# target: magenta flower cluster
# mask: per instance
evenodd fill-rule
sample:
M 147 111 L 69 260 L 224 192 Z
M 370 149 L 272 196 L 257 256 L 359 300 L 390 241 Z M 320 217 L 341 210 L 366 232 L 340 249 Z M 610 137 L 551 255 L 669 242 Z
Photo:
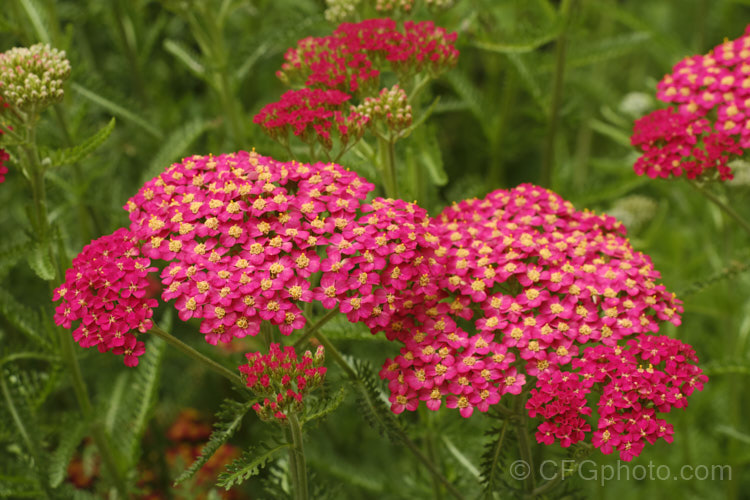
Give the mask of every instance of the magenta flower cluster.
M 444 403 L 467 417 L 476 409 L 485 412 L 506 393 L 519 394 L 530 380 L 538 389 L 564 372 L 584 373 L 581 363 L 593 345 L 612 350 L 626 341 L 649 342 L 663 320 L 679 325 L 680 302 L 655 281 L 660 277 L 648 257 L 632 249 L 619 222 L 610 217 L 575 211 L 571 204 L 548 190 L 530 185 L 523 185 L 509 191 L 495 191 L 482 200 L 467 200 L 447 208 L 426 229 L 439 240 L 438 246 L 427 251 L 436 264 L 438 293 L 428 294 L 410 308 L 402 308 L 385 329 L 387 336 L 405 343 L 398 356 L 385 362 L 381 376 L 388 380 L 393 411 L 415 410 L 421 402 L 434 411 Z M 564 444 L 580 440 L 589 429 L 582 416 L 591 414 L 584 397 L 575 408 L 579 420 L 550 413 L 532 412 L 546 418 L 540 430 L 556 424 L 561 430 L 550 435 Z M 685 378 L 671 381 L 674 387 L 689 393 L 685 386 L 699 386 L 704 380 L 692 354 L 676 361 Z M 576 438 L 567 437 L 571 430 L 559 421 L 564 418 L 577 431 Z M 579 395 L 583 389 L 570 381 L 571 390 Z M 547 431 L 537 436 L 549 441 Z M 467 321 L 474 327 L 466 331 Z
M 200 330 L 211 344 L 257 334 L 263 320 L 269 321 L 287 335 L 306 324 L 298 303 L 311 301 L 313 296 L 309 277 L 321 268 L 320 249 L 342 238 L 342 233 L 354 218 L 361 201 L 374 186 L 338 165 L 283 163 L 252 153 L 240 152 L 219 156 L 191 157 L 171 166 L 165 173 L 147 183 L 128 203 L 133 233 L 144 243 L 142 251 L 148 257 L 170 262 L 161 273 L 164 300 L 175 299 L 181 320 L 202 319 Z
M 146 331 L 155 301 L 144 296 L 152 260 L 161 261 L 162 300 L 174 300 L 181 320 L 200 319 L 200 330 L 211 344 L 257 334 L 265 320 L 287 335 L 307 324 L 300 305 L 318 300 L 326 310 L 337 308 L 352 322 L 360 322 L 402 345 L 399 354 L 385 362 L 380 376 L 388 381 L 392 411 L 416 410 L 422 402 L 430 409 L 455 408 L 465 417 L 488 410 L 507 393 L 530 392 L 529 413 L 543 418 L 536 437 L 546 443 L 558 440 L 566 447 L 592 433 L 589 418 L 596 406 L 599 417 L 593 443 L 606 452 L 616 448 L 625 460 L 639 452 L 643 442 L 671 435 L 671 428 L 655 415 L 686 404 L 686 396 L 706 382 L 688 345 L 650 334 L 657 332 L 661 321 L 680 322 L 681 303 L 657 282 L 660 276 L 647 256 L 631 248 L 621 224 L 611 217 L 578 210 L 554 192 L 528 184 L 451 205 L 433 219 L 414 203 L 382 198 L 365 201 L 372 184 L 335 164 L 282 163 L 250 151 L 216 156 L 190 156 L 150 181 L 127 203 L 132 225 L 93 243 L 75 260 L 55 298 L 61 302 L 55 320 L 67 328 L 82 319 L 74 334 L 81 344 L 126 355 L 126 364 L 135 364 L 144 347 L 129 330 Z M 278 390 L 262 412 L 270 419 L 285 403 L 300 399 Z M 594 387 L 604 395 L 596 405 L 585 397 Z M 267 360 L 258 358 L 256 372 Z
M 300 413 L 304 407 L 303 397 L 321 385 L 325 379 L 326 368 L 322 366 L 324 359 L 324 348 L 319 346 L 314 356 L 310 351 L 305 352 L 300 360 L 293 346 L 282 347 L 278 344 L 271 343 L 269 353 L 264 355 L 259 352 L 246 354 L 248 363 L 238 367 L 247 386 L 258 396 L 264 398 L 262 403 L 253 404 L 253 408 L 262 420 L 284 422 L 290 414 Z
M 634 165 L 637 174 L 665 178 L 684 175 L 691 179 L 702 177 L 717 177 L 722 180 L 732 179 L 733 175 L 728 163 L 750 146 L 750 26 L 745 33 L 739 39 L 726 41 L 706 54 L 688 57 L 674 66 L 672 73 L 664 77 L 658 85 L 658 99 L 676 106 L 654 112 L 636 121 L 631 142 L 644 152 Z
M 296 48 L 290 48 L 284 56 L 285 61 L 277 74 L 286 84 L 305 85 L 303 89 L 286 92 L 279 101 L 265 106 L 253 119 L 268 135 L 286 146 L 290 131 L 309 145 L 319 141 L 327 151 L 333 147 L 333 138 L 339 138 L 343 148 L 362 137 L 370 115 L 363 110 L 345 104 L 355 95 L 359 98 L 377 96 L 381 72 L 388 69 L 402 79 L 420 73 L 426 73 L 434 77 L 456 64 L 459 53 L 454 45 L 457 36 L 429 22 L 405 22 L 402 33 L 393 19 L 369 19 L 358 23 L 343 23 L 330 36 L 305 38 L 299 41 Z M 406 122 L 411 122 L 411 110 L 405 101 L 405 94 L 397 87 L 386 96 L 398 106 L 388 118 L 387 124 L 397 123 L 403 128 Z
M 132 331 L 146 332 L 151 326 L 152 309 L 157 306 L 157 300 L 147 297 L 148 282 L 147 274 L 156 270 L 148 259 L 141 254 L 136 237 L 126 229 L 122 228 L 111 234 L 93 241 L 73 260 L 72 267 L 66 271 L 65 283 L 55 289 L 53 298 L 62 302 L 57 306 L 54 319 L 57 324 L 71 329 L 73 322 L 81 321 L 73 332 L 74 339 L 83 347 L 97 347 L 101 353 L 111 351 L 116 354 L 124 355 L 124 361 L 127 366 L 136 366 L 140 355 L 144 354 L 144 343 L 136 340 L 136 336 Z
M 410 21 L 404 23 L 403 32 L 399 31 L 396 21 L 387 18 L 366 20 L 358 23 L 343 23 L 329 36 L 315 38 L 309 37 L 299 41 L 296 48 L 289 49 L 285 55 L 285 63 L 277 74 L 281 80 L 288 83 L 299 82 L 311 88 L 337 89 L 346 92 L 371 94 L 377 87 L 380 73 L 387 68 L 401 76 L 424 72 L 436 75 L 455 65 L 458 58 L 458 51 L 455 47 L 456 33 L 451 33 L 429 21 L 415 23 Z
M 260 125 L 269 136 L 287 146 L 290 132 L 308 144 L 319 142 L 327 151 L 333 147 L 333 137 L 338 137 L 344 147 L 350 140 L 357 141 L 362 137 L 368 117 L 352 110 L 348 115 L 344 115 L 345 103 L 351 99 L 349 95 L 338 90 L 312 89 L 305 88 L 298 90 L 291 90 L 282 95 L 280 101 L 265 106 L 253 119 L 254 123 Z

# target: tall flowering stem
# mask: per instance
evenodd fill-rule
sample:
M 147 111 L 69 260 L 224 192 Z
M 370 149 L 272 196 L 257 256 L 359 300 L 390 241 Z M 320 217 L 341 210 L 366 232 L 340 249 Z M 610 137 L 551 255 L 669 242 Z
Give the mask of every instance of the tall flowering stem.
M 52 275 L 47 281 L 50 287 L 62 280 L 59 255 L 51 239 L 53 233 L 50 222 L 46 196 L 45 176 L 48 167 L 41 162 L 36 136 L 36 127 L 42 112 L 49 106 L 61 101 L 64 95 L 63 84 L 70 74 L 71 67 L 64 52 L 43 44 L 37 44 L 28 48 L 17 47 L 0 54 L 0 133 L 17 146 L 16 160 L 31 189 L 33 202 L 30 220 L 37 245 L 37 249 L 52 266 Z M 127 487 L 113 454 L 108 437 L 101 423 L 96 417 L 73 345 L 73 338 L 62 328 L 58 328 L 62 358 L 70 375 L 74 391 L 82 414 L 91 427 L 92 436 L 100 452 L 104 464 L 118 492 L 123 498 L 127 498 Z M 2 163 L 10 158 L 5 150 L 0 149 L 0 178 L 8 171 Z
M 283 427 L 291 445 L 289 455 L 291 478 L 296 500 L 305 500 L 309 498 L 301 421 L 299 417 L 304 409 L 304 397 L 323 383 L 327 369 L 322 366 L 324 359 L 324 349 L 321 345 L 314 355 L 309 351 L 305 352 L 300 360 L 293 346 L 282 348 L 279 344 L 271 343 L 268 354 L 250 353 L 246 355 L 249 363 L 238 367 L 247 386 L 259 397 L 264 398 L 262 403 L 257 403 L 252 407 L 263 421 L 279 423 Z

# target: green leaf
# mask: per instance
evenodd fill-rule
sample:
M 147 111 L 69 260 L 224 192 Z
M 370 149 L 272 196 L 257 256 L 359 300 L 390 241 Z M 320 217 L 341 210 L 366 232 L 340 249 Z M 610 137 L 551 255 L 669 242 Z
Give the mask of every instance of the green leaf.
M 69 419 L 63 427 L 65 431 L 61 433 L 61 439 L 51 458 L 49 474 L 49 483 L 51 487 L 55 488 L 62 484 L 63 480 L 67 477 L 67 469 L 70 461 L 78 446 L 81 442 L 86 433 L 87 427 L 85 422 L 79 418 L 75 420 Z
M 497 43 L 489 41 L 478 41 L 470 44 L 480 49 L 501 54 L 515 54 L 531 52 L 546 44 L 555 40 L 559 33 L 559 29 L 543 34 L 537 38 L 519 43 Z
M 376 376 L 370 364 L 364 361 L 358 360 L 355 363 L 355 370 L 357 377 L 355 384 L 358 391 L 357 398 L 357 402 L 361 413 L 371 426 L 381 434 L 386 434 L 392 441 L 397 442 L 402 439 L 403 431 L 390 410 L 385 404 L 381 396 L 381 392 L 378 388 L 379 380 Z
M 319 399 L 313 403 L 306 403 L 305 411 L 299 423 L 304 424 L 313 420 L 324 417 L 336 410 L 344 400 L 346 393 L 345 387 L 341 387 L 334 396 Z
M 254 475 L 259 474 L 260 470 L 280 451 L 292 445 L 288 443 L 271 442 L 262 444 L 258 447 L 249 449 L 244 452 L 241 457 L 235 460 L 226 467 L 226 471 L 219 475 L 217 484 L 222 487 L 228 490 L 235 485 L 240 484 Z
M 38 312 L 29 308 L 17 301 L 13 295 L 3 286 L 0 290 L 0 317 L 4 318 L 10 325 L 44 350 L 47 351 L 53 350 L 48 339 L 43 336 L 40 316 Z
M 530 93 L 539 107 L 545 115 L 549 114 L 547 110 L 548 106 L 544 98 L 544 94 L 540 85 L 538 76 L 534 74 L 522 56 L 518 54 L 508 54 L 508 57 L 514 66 L 522 82 Z
M 252 400 L 244 403 L 230 400 L 225 400 L 220 411 L 217 415 L 218 419 L 214 425 L 214 429 L 207 443 L 202 447 L 200 455 L 191 465 L 176 478 L 173 484 L 176 485 L 192 477 L 214 454 L 240 427 L 245 414 L 249 411 L 256 400 Z
M 138 460 L 141 440 L 156 401 L 160 378 L 161 367 L 166 349 L 166 342 L 158 337 L 149 338 L 145 354 L 139 358 L 139 362 L 128 390 L 128 398 L 123 410 L 124 422 L 118 422 L 114 434 L 119 442 L 118 448 L 123 452 L 126 465 L 128 469 L 136 464 Z
M 566 58 L 566 68 L 568 69 L 587 66 L 604 62 L 627 54 L 641 48 L 647 42 L 651 40 L 651 34 L 646 32 L 635 32 L 595 41 L 587 40 L 581 40 L 581 48 L 572 49 Z M 540 68 L 541 71 L 552 71 L 555 64 L 549 63 Z
M 491 492 L 495 491 L 501 479 L 500 475 L 502 471 L 501 463 L 509 447 L 509 443 L 505 440 L 508 436 L 508 428 L 509 424 L 507 419 L 501 427 L 492 428 L 484 434 L 491 439 L 485 444 L 481 460 L 481 483 L 483 484 L 486 498 L 491 498 Z
M 4 277 L 5 275 L 21 258 L 26 256 L 32 247 L 32 242 L 28 240 L 19 243 L 11 244 L 0 249 L 0 278 Z
M 74 164 L 82 160 L 102 145 L 111 134 L 115 126 L 115 118 L 112 118 L 106 125 L 90 137 L 85 140 L 80 144 L 71 148 L 67 148 L 54 151 L 49 155 L 52 167 Z
M 163 133 L 144 119 L 122 106 L 76 83 L 72 83 L 71 87 L 82 96 L 85 98 L 127 121 L 139 126 L 155 138 L 160 139 L 163 137 Z
M 196 76 L 202 79 L 206 80 L 206 70 L 202 63 L 198 61 L 199 56 L 179 42 L 171 39 L 166 39 L 163 44 L 165 50 L 174 56 L 192 73 Z
M 52 281 L 55 277 L 54 266 L 50 256 L 41 245 L 36 245 L 32 251 L 27 254 L 27 262 L 29 266 L 36 274 L 40 278 L 45 281 Z
M 207 130 L 215 126 L 215 123 L 204 120 L 199 118 L 186 123 L 177 129 L 167 138 L 162 146 L 154 156 L 148 168 L 143 175 L 144 181 L 152 178 L 160 174 L 170 165 L 175 161 L 179 161 L 194 141 Z
M 34 0 L 20 0 L 20 3 L 33 26 L 39 41 L 49 44 L 52 42 L 51 38 L 47 29 L 45 21 L 43 17 L 43 11 Z

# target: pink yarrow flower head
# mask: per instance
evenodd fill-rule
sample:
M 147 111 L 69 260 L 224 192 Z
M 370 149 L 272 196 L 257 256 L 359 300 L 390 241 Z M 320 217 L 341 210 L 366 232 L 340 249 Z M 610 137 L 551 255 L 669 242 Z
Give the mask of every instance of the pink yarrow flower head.
M 352 108 L 348 115 L 344 114 L 345 103 L 350 99 L 349 95 L 337 90 L 311 89 L 304 89 L 288 91 L 282 95 L 280 101 L 266 105 L 254 118 L 254 122 L 262 127 L 265 133 L 282 144 L 288 145 L 290 132 L 307 144 L 319 143 L 327 150 L 332 150 L 335 138 L 342 149 L 346 147 L 348 143 L 357 141 L 362 137 L 368 118 Z
M 474 410 L 486 411 L 506 393 L 519 394 L 529 382 L 538 385 L 539 381 L 569 368 L 589 346 L 603 345 L 611 348 L 657 331 L 662 320 L 680 324 L 681 303 L 656 282 L 660 276 L 647 256 L 631 248 L 621 224 L 612 217 L 575 210 L 572 204 L 544 188 L 526 184 L 513 189 L 493 191 L 483 199 L 470 199 L 449 207 L 431 221 L 426 230 L 438 239 L 438 246 L 432 250 L 437 289 L 399 312 L 385 328 L 388 336 L 404 343 L 398 356 L 387 360 L 380 375 L 388 381 L 393 411 L 414 410 L 422 400 L 433 411 L 444 405 L 458 409 L 463 416 L 470 416 Z
M 277 75 L 283 81 L 288 84 L 299 82 L 309 87 L 334 89 L 371 96 L 377 88 L 380 72 L 388 69 L 402 76 L 426 71 L 435 76 L 455 65 L 459 55 L 455 47 L 456 33 L 450 33 L 428 21 L 416 23 L 406 22 L 401 32 L 393 19 L 369 19 L 358 23 L 343 23 L 330 36 L 315 38 L 306 38 L 298 42 L 297 47 L 288 50 L 284 57 L 285 61 Z
M 314 356 L 309 350 L 299 357 L 292 346 L 282 347 L 278 344 L 272 342 L 268 354 L 263 355 L 259 352 L 246 354 L 248 363 L 239 367 L 240 372 L 248 387 L 258 396 L 263 398 L 263 402 L 254 404 L 253 408 L 262 420 L 267 421 L 285 422 L 289 415 L 301 413 L 304 407 L 304 397 L 323 383 L 327 369 L 322 366 L 324 361 L 324 348 L 319 346 Z
M 425 230 L 430 222 L 425 210 L 412 203 L 390 199 L 376 198 L 370 203 L 361 206 L 357 219 L 336 221 L 342 232 L 332 237 L 321 265 L 322 274 L 320 285 L 315 291 L 315 297 L 328 309 L 338 306 L 351 322 L 363 322 L 374 333 L 384 329 L 391 321 L 393 315 L 404 309 L 409 309 L 424 296 L 437 293 L 437 286 L 430 267 L 435 265 L 431 251 L 438 241 Z
M 162 273 L 163 300 L 174 300 L 180 318 L 185 321 L 194 318 L 201 320 L 200 330 L 211 344 L 257 334 L 264 319 L 277 327 L 286 335 L 305 326 L 305 320 L 299 305 L 314 300 L 309 277 L 321 268 L 320 252 L 334 239 L 342 238 L 343 230 L 355 219 L 357 209 L 373 186 L 357 175 L 335 164 L 282 162 L 245 151 L 217 156 L 193 156 L 173 165 L 162 174 L 148 182 L 128 203 L 132 231 L 143 244 L 143 255 L 168 262 Z
M 149 286 L 148 274 L 157 270 L 151 266 L 151 261 L 140 252 L 137 238 L 126 229 L 122 229 L 93 241 L 73 260 L 71 268 L 66 271 L 65 282 L 54 291 L 53 300 L 60 301 L 54 316 L 55 323 L 66 328 L 74 328 L 73 337 L 83 347 L 97 347 L 100 352 L 111 351 L 116 354 L 124 355 L 124 361 L 127 366 L 136 366 L 140 355 L 144 353 L 144 343 L 137 340 L 137 332 L 144 333 L 151 327 L 153 308 L 157 306 L 157 300 L 146 297 L 146 291 Z
M 5 162 L 9 161 L 9 154 L 2 148 L 0 148 L 0 183 L 3 183 L 5 180 L 5 175 L 9 172 Z
M 656 111 L 636 121 L 631 142 L 644 152 L 635 165 L 636 173 L 654 178 L 685 175 L 689 178 L 702 178 L 728 180 L 734 178 L 728 162 L 742 154 L 750 145 L 750 26 L 737 40 L 729 40 L 717 46 L 707 54 L 688 57 L 674 66 L 672 73 L 664 77 L 658 85 L 657 97 L 664 102 L 674 104 L 672 108 Z

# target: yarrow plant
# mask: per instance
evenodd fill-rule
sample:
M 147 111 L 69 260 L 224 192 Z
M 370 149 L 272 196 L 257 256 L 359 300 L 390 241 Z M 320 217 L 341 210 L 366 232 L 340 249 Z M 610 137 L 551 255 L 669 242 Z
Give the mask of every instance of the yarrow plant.
M 199 318 L 207 341 L 213 344 L 259 333 L 265 320 L 287 335 L 307 324 L 299 304 L 316 300 L 326 309 L 341 311 L 350 320 L 403 345 L 398 356 L 385 362 L 380 376 L 388 381 L 392 411 L 416 410 L 422 401 L 429 409 L 456 408 L 464 418 L 488 410 L 506 394 L 531 393 L 527 406 L 530 417 L 542 416 L 536 439 L 548 444 L 558 440 L 564 447 L 582 440 L 591 432 L 588 393 L 602 390 L 593 444 L 607 453 L 615 447 L 628 460 L 640 452 L 644 440 L 669 439 L 671 427 L 655 415 L 686 404 L 686 398 L 706 381 L 689 346 L 655 335 L 662 320 L 680 324 L 681 302 L 664 289 L 649 257 L 631 248 L 621 224 L 612 217 L 577 211 L 556 193 L 528 184 L 450 206 L 433 219 L 415 204 L 380 198 L 364 202 L 373 185 L 334 164 L 283 163 L 254 153 L 241 152 L 227 155 L 186 158 L 149 182 L 127 203 L 132 225 L 88 245 L 66 273 L 66 283 L 56 290 L 56 322 L 68 328 L 81 319 L 73 337 L 83 346 L 125 355 L 125 363 L 133 367 L 145 349 L 132 331 L 147 331 L 156 301 L 145 296 L 153 260 L 167 261 L 161 272 L 163 301 L 174 300 L 181 320 Z M 250 386 L 269 400 L 255 408 L 264 419 L 281 418 L 301 400 L 301 392 L 322 371 L 306 373 L 307 357 L 298 365 L 293 351 L 273 344 L 270 355 L 248 354 L 249 364 L 240 369 Z M 319 286 L 310 277 L 320 272 Z M 271 384 L 277 374 L 284 382 Z
M 723 181 L 734 178 L 729 162 L 741 155 L 750 145 L 750 92 L 750 26 L 743 35 L 735 40 L 728 40 L 712 49 L 708 54 L 688 57 L 674 66 L 673 71 L 659 82 L 657 95 L 659 99 L 675 106 L 654 112 L 636 121 L 631 143 L 644 152 L 634 165 L 637 174 L 664 178 L 684 176 L 690 179 L 719 179 Z

